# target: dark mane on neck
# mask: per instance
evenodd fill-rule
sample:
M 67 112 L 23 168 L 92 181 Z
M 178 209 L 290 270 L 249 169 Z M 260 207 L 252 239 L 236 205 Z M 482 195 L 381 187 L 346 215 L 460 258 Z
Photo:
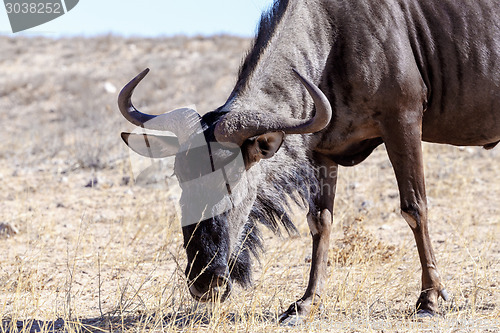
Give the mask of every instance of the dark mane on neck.
M 237 88 L 242 85 L 245 85 L 247 80 L 254 70 L 256 65 L 259 61 L 261 56 L 268 45 L 278 26 L 289 4 L 289 0 L 275 0 L 273 6 L 266 12 L 262 14 L 259 25 L 257 35 L 250 50 L 242 64 L 239 71 Z
M 292 235 L 298 232 L 293 222 L 292 204 L 307 210 L 310 215 L 317 216 L 318 208 L 315 203 L 320 192 L 320 184 L 316 176 L 317 172 L 315 166 L 307 157 L 303 150 L 303 139 L 290 143 L 285 142 L 283 148 L 289 152 L 280 156 L 276 155 L 275 158 L 281 158 L 280 162 L 274 163 L 268 160 L 264 171 L 267 175 L 267 180 L 261 184 L 255 201 L 241 237 L 241 241 L 235 255 L 231 258 L 230 269 L 232 279 L 244 286 L 250 285 L 252 280 L 251 274 L 252 258 L 259 259 L 260 250 L 263 250 L 263 241 L 260 226 L 263 225 L 280 236 L 284 230 L 287 234 Z M 287 168 L 279 167 L 287 164 Z

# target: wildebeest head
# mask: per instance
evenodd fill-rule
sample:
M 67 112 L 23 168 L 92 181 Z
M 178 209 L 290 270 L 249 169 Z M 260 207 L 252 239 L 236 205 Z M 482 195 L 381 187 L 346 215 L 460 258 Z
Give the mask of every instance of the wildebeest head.
M 157 116 L 144 114 L 136 110 L 131 101 L 133 90 L 149 71 L 146 69 L 126 85 L 120 93 L 118 103 L 123 116 L 135 125 L 148 129 L 173 132 L 176 136 L 122 133 L 122 137 L 128 146 L 141 155 L 158 158 L 175 155 L 174 172 L 182 189 L 180 202 L 182 229 L 188 262 L 186 270 L 190 292 L 196 300 L 207 301 L 219 297 L 223 300 L 229 295 L 232 279 L 243 285 L 250 283 L 250 255 L 256 248 L 248 245 L 257 242 L 252 223 L 248 223 L 250 213 L 255 202 L 260 183 L 266 179 L 256 166 L 260 160 L 272 158 L 281 146 L 286 134 L 300 134 L 317 132 L 325 127 L 331 119 L 331 108 L 327 99 L 318 87 L 296 72 L 297 76 L 314 100 L 317 113 L 309 119 L 291 119 L 281 115 L 255 110 L 240 109 L 228 111 L 223 107 L 202 117 L 192 109 L 180 109 Z

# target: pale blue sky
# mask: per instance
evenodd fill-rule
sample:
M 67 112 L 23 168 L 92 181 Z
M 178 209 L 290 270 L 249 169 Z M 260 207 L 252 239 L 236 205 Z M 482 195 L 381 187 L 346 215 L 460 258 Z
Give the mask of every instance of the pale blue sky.
M 17 34 L 12 34 L 5 7 L 0 6 L 0 34 L 13 36 L 18 35 L 41 35 L 54 37 L 79 35 L 90 36 L 110 33 L 128 36 L 146 36 L 150 37 L 169 36 L 178 34 L 193 35 L 210 35 L 224 33 L 242 36 L 253 36 L 262 11 L 272 6 L 273 0 L 149 0 L 80 0 L 77 6 L 66 14 L 52 21 Z

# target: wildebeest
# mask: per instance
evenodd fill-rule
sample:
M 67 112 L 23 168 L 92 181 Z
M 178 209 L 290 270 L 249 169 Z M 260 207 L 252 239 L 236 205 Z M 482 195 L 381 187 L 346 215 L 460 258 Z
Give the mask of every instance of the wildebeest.
M 312 260 L 309 282 L 305 294 L 280 317 L 282 321 L 291 321 L 310 312 L 312 305 L 320 302 L 324 287 L 338 165 L 353 166 L 365 160 L 377 146 L 384 143 L 396 176 L 400 194 L 401 212 L 414 234 L 422 268 L 422 289 L 416 308 L 421 316 L 436 314 L 438 297 L 447 298 L 428 234 L 427 211 L 421 141 L 493 148 L 500 140 L 500 2 L 496 0 L 306 0 L 277 0 L 269 12 L 262 16 L 255 42 L 243 63 L 234 89 L 224 105 L 202 116 L 185 109 L 157 116 L 142 114 L 131 103 L 132 92 L 148 71 L 143 72 L 124 87 L 119 97 L 120 111 L 130 122 L 147 128 L 168 130 L 177 134 L 178 141 L 169 137 L 122 135 L 128 145 L 144 155 L 165 156 L 176 153 L 175 173 L 180 180 L 204 175 L 200 170 L 193 170 L 191 145 L 201 138 L 211 146 L 206 167 L 214 171 L 240 148 L 246 171 L 241 173 L 237 185 L 227 193 L 227 199 L 237 203 L 231 209 L 200 220 L 192 220 L 190 198 L 196 189 L 185 189 L 181 196 L 184 242 L 188 260 L 186 272 L 192 295 L 201 301 L 216 296 L 226 297 L 233 281 L 247 286 L 250 281 L 251 256 L 256 255 L 261 242 L 258 229 L 259 222 L 276 231 L 282 226 L 291 232 L 294 228 L 289 215 L 286 194 L 308 207 L 307 217 L 313 241 Z M 197 188 L 225 185 L 200 182 Z M 138 148 L 143 140 L 147 141 L 147 152 Z

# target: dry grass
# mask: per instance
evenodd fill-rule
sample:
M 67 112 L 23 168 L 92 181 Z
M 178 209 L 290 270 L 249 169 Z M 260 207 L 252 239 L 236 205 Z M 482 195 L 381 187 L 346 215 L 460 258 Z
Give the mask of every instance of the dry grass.
M 430 211 L 431 234 L 441 272 L 453 301 L 441 304 L 443 315 L 423 323 L 407 316 L 418 295 L 420 270 L 411 231 L 399 214 L 398 194 L 393 172 L 382 146 L 361 166 L 340 171 L 328 281 L 324 306 L 312 315 L 307 326 L 296 328 L 278 327 L 276 317 L 301 295 L 307 283 L 311 243 L 306 222 L 297 215 L 299 237 L 281 238 L 265 232 L 266 251 L 255 268 L 254 286 L 248 290 L 236 289 L 228 301 L 222 304 L 200 305 L 189 298 L 183 273 L 185 262 L 179 223 L 173 205 L 176 195 L 159 185 L 135 186 L 129 181 L 132 176 L 126 147 L 119 141 L 119 131 L 132 128 L 120 116 L 116 106 L 117 89 L 146 66 L 153 71 L 136 93 L 136 102 L 145 112 L 158 113 L 184 105 L 196 104 L 199 110 L 207 111 L 221 104 L 230 92 L 241 57 L 249 44 L 248 40 L 222 36 L 212 38 L 126 39 L 107 36 L 93 39 L 33 39 L 0 37 L 0 102 L 1 112 L 0 184 L 0 223 L 18 231 L 0 233 L 0 320 L 0 332 L 112 332 L 235 331 L 266 332 L 271 330 L 319 332 L 410 331 L 480 332 L 500 330 L 500 207 L 499 150 L 485 151 L 479 148 L 460 148 L 426 144 L 424 148 Z

